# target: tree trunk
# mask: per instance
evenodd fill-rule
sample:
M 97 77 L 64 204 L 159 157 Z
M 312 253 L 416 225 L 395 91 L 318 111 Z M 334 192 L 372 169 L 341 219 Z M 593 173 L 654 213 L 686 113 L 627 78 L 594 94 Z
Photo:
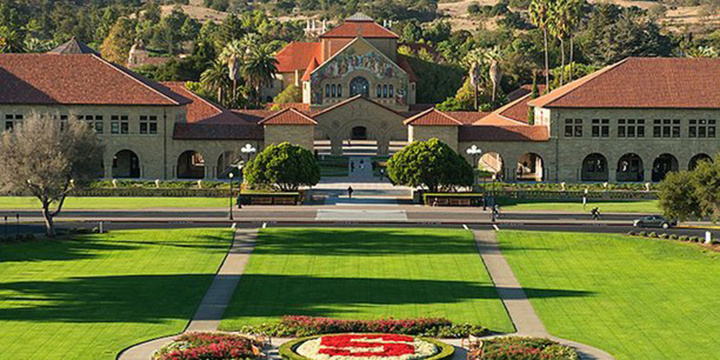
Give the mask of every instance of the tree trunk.
M 570 60 L 569 67 L 569 82 L 572 82 L 573 78 L 573 50 L 574 44 L 573 37 L 571 34 L 570 39 L 570 47 L 569 60 Z
M 545 62 L 545 70 L 546 86 L 545 93 L 548 93 L 550 89 L 549 84 L 549 62 L 548 45 L 547 32 L 547 28 L 543 27 L 544 44 Z
M 236 103 L 237 105 L 237 80 L 234 76 L 233 81 L 233 104 L 232 104 L 234 107 Z
M 561 65 L 560 82 L 560 86 L 563 86 L 564 84 L 565 61 L 564 41 L 563 37 L 560 37 L 561 55 Z
M 46 236 L 49 238 L 53 238 L 55 235 L 55 230 L 53 216 L 49 208 L 49 202 L 45 201 L 43 203 L 43 208 L 42 212 L 44 220 L 46 227 Z
M 474 87 L 474 107 L 475 111 L 478 111 L 478 87 L 476 84 Z

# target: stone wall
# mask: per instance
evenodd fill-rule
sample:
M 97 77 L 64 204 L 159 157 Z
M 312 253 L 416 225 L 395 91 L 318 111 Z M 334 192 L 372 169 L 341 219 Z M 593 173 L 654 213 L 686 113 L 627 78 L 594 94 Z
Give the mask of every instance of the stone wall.
M 458 126 L 416 126 L 408 125 L 409 142 L 418 141 L 426 141 L 435 138 L 449 145 L 450 147 L 459 151 L 458 144 L 458 133 L 459 131 Z
M 265 136 L 264 143 L 268 145 L 273 144 L 279 144 L 283 142 L 288 142 L 294 145 L 300 146 L 311 151 L 314 150 L 315 125 L 264 125 L 264 132 Z

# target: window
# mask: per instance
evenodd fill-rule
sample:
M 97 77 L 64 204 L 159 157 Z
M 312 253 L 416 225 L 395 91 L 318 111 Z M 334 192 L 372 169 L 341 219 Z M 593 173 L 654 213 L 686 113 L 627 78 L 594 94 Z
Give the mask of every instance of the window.
M 21 126 L 23 118 L 23 114 L 6 114 L 5 117 L 5 130 L 10 131 L 17 127 Z
M 337 88 L 335 84 L 334 83 L 331 87 L 332 90 L 331 95 L 332 97 L 336 97 L 337 95 Z
M 138 118 L 140 119 L 139 126 L 140 134 L 157 134 L 157 116 L 151 115 L 152 116 L 142 115 Z
M 382 95 L 382 87 L 381 85 L 377 85 L 377 96 L 379 99 Z
M 383 85 L 383 97 L 386 98 L 388 97 L 388 90 L 387 85 Z
M 337 87 L 337 93 L 338 97 L 342 97 L 342 84 L 338 84 Z
M 610 137 L 610 119 L 592 119 L 592 132 L 591 136 L 595 138 L 600 137 Z
M 680 123 L 679 119 L 670 120 L 672 119 L 655 119 L 653 122 L 653 136 L 657 138 L 657 137 L 670 138 L 668 137 L 678 138 L 681 136 Z
M 96 115 L 95 117 L 94 128 L 97 134 L 102 134 L 104 130 L 104 126 L 103 117 L 102 115 Z M 90 124 L 92 128 L 93 125 L 94 124 Z
M 583 128 L 582 125 L 582 119 L 565 119 L 565 137 L 582 137 Z
M 325 92 L 326 97 L 330 97 L 330 86 L 331 85 L 327 84 L 326 83 Z
M 688 136 L 692 138 L 715 138 L 716 134 L 716 120 L 712 119 L 691 119 L 689 121 Z
M 111 134 L 129 134 L 129 121 L 128 123 L 129 117 L 126 115 L 119 116 L 117 115 L 111 115 Z
M 644 129 L 645 119 L 618 119 L 618 137 L 626 137 L 630 138 L 639 137 L 644 137 Z
M 393 85 L 389 85 L 389 97 L 394 97 L 394 89 Z

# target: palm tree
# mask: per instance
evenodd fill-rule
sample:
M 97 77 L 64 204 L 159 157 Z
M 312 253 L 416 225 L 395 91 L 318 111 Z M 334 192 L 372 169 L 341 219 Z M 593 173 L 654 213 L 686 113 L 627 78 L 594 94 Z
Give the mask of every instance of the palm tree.
M 24 44 L 23 40 L 23 36 L 20 32 L 13 29 L 8 26 L 0 26 L 0 53 L 20 53 L 25 52 Z
M 685 52 L 687 57 L 694 58 L 717 58 L 719 55 L 717 51 L 711 46 L 699 46 L 695 48 L 691 48 Z
M 255 92 L 256 96 L 256 103 L 260 104 L 260 89 L 272 81 L 278 70 L 277 67 L 278 62 L 270 50 L 267 46 L 259 46 L 249 50 L 242 68 L 242 72 L 245 78 L 247 85 L 251 87 Z
M 234 104 L 237 100 L 237 81 L 239 78 L 239 72 L 240 64 L 246 52 L 246 48 L 242 41 L 238 40 L 233 40 L 224 47 L 218 59 L 227 66 L 228 71 L 227 73 L 229 78 L 232 82 L 232 101 Z
M 568 2 L 567 14 L 569 36 L 570 41 L 569 66 L 570 66 L 569 73 L 569 81 L 573 81 L 573 73 L 574 51 L 574 34 L 577 30 L 581 22 L 583 16 L 583 12 L 585 5 L 585 0 L 567 0 Z
M 222 104 L 223 102 L 223 90 L 227 88 L 228 84 L 228 76 L 226 64 L 219 60 L 212 62 L 210 67 L 201 74 L 200 81 L 203 87 L 206 90 L 210 92 L 217 92 L 217 101 Z
M 529 7 L 529 11 L 531 23 L 543 31 L 544 44 L 545 66 L 546 88 L 547 92 L 549 88 L 549 70 L 548 37 L 548 27 L 550 20 L 551 5 L 554 0 L 532 0 Z
M 489 76 L 493 87 L 492 92 L 492 101 L 495 102 L 497 90 L 497 88 L 499 85 L 503 74 L 500 62 L 502 58 L 501 52 L 498 46 L 496 46 L 491 49 L 485 52 L 484 56 L 487 62 L 490 64 L 489 69 Z
M 557 0 L 551 5 L 550 14 L 550 20 L 548 26 L 550 33 L 560 41 L 561 59 L 560 86 L 563 86 L 564 82 L 565 64 L 565 54 L 564 41 L 569 32 L 569 12 L 570 0 Z
M 482 67 L 483 67 L 485 58 L 484 57 L 481 49 L 473 49 L 467 54 L 465 58 L 465 62 L 469 65 L 469 77 L 470 83 L 473 87 L 474 95 L 474 109 L 478 111 L 478 89 L 482 81 Z

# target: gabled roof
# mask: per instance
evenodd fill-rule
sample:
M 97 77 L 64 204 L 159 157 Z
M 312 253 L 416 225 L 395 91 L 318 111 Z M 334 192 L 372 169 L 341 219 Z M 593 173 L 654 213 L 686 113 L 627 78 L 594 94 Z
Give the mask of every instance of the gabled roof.
M 229 110 L 194 93 L 187 89 L 184 82 L 162 82 L 161 84 L 176 93 L 192 101 L 187 107 L 187 114 L 186 118 L 188 123 L 225 123 L 236 124 L 240 123 L 245 124 L 247 123 Z
M 257 124 L 261 125 L 317 125 L 317 122 L 312 118 L 293 108 L 287 108 L 267 117 Z
M 530 108 L 527 103 L 532 100 L 530 97 L 532 93 L 529 93 L 501 107 L 475 122 L 473 125 L 502 125 L 500 126 L 509 125 L 511 126 L 516 125 L 528 125 L 528 112 Z
M 303 81 L 310 81 L 311 77 L 311 73 L 318 67 L 319 67 L 319 62 L 318 64 L 317 58 L 313 57 L 313 58 L 308 65 L 306 70 L 301 79 Z
M 408 73 L 401 66 L 396 63 L 381 51 L 363 37 L 356 37 L 343 46 L 343 47 L 320 65 L 320 66 L 311 72 L 314 72 L 324 67 L 329 66 L 336 57 L 338 57 L 348 49 L 354 46 L 359 43 L 371 49 L 377 53 L 377 55 L 381 57 L 398 70 L 399 72 L 404 73 L 410 77 Z
M 100 56 L 100 53 L 88 46 L 84 43 L 79 41 L 73 36 L 70 40 L 64 43 L 49 51 L 48 53 L 61 54 L 92 54 Z
M 124 68 L 106 61 L 93 54 L 0 54 L 0 104 L 41 104 L 52 105 L 61 104 L 84 105 L 129 105 L 166 106 L 189 104 L 190 100 L 175 93 L 160 84 L 155 83 Z
M 354 38 L 360 36 L 367 38 L 384 38 L 399 39 L 398 35 L 374 22 L 373 19 L 366 16 L 363 17 L 355 15 L 346 19 L 343 23 L 321 35 L 320 38 Z
M 460 142 L 482 141 L 486 142 L 503 141 L 546 141 L 550 138 L 547 127 L 543 126 L 515 125 L 496 126 L 490 125 L 473 125 L 471 126 L 461 126 L 459 129 L 458 138 Z
M 628 58 L 568 84 L 529 102 L 530 106 L 568 108 L 671 108 L 716 109 L 720 108 L 720 59 L 702 58 Z
M 312 114 L 313 117 L 316 117 L 352 103 L 358 101 L 365 101 L 383 109 L 396 114 L 404 118 L 405 116 L 398 112 L 384 105 L 362 96 L 363 95 L 359 94 L 342 101 L 335 104 L 320 111 Z
M 322 58 L 321 42 L 292 42 L 278 52 L 275 57 L 278 62 L 277 67 L 279 73 L 293 72 L 297 70 L 305 70 L 310 62 L 313 58 L 320 59 Z
M 532 94 L 532 84 L 526 84 L 521 86 L 507 94 L 507 99 L 511 102 L 520 98 L 528 94 Z M 538 97 L 542 95 L 544 91 L 545 85 L 543 84 L 538 84 Z
M 421 126 L 461 126 L 463 123 L 446 114 L 433 108 L 431 108 L 405 120 L 404 123 L 406 125 Z

